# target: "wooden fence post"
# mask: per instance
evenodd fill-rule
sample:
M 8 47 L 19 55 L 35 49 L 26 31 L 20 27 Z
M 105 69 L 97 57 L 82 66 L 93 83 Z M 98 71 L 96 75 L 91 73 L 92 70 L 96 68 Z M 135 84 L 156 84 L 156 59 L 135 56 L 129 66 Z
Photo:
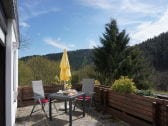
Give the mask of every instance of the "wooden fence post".
M 104 90 L 103 98 L 103 102 L 104 112 L 106 112 L 107 106 L 107 90 Z
M 166 105 L 166 125 L 168 125 L 168 105 Z
M 103 90 L 104 89 L 100 88 L 100 99 L 101 105 L 102 107 L 104 103 L 103 98 L 104 98 L 103 95 Z
M 22 87 L 18 87 L 18 94 L 17 101 L 18 99 L 18 104 L 19 108 L 21 106 L 23 106 L 22 98 L 22 94 L 23 90 L 22 92 Z
M 159 109 L 160 105 L 156 102 L 153 102 L 153 114 L 152 112 L 153 116 L 153 126 L 160 126 L 160 120 L 159 113 Z

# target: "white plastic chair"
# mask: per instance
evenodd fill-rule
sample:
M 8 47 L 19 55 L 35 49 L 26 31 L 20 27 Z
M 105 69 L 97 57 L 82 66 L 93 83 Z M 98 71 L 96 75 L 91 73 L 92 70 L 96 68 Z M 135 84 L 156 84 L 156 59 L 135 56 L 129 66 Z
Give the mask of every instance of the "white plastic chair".
M 94 81 L 96 80 L 92 79 L 83 79 L 82 82 L 82 92 L 86 93 L 85 94 L 85 100 L 86 102 L 90 102 L 89 105 L 89 107 L 91 107 L 93 99 L 93 96 L 95 92 L 94 91 Z M 77 98 L 76 99 L 74 107 L 74 111 L 75 110 L 76 104 L 78 101 L 83 101 L 83 99 L 84 101 L 83 96 L 81 96 Z
M 39 110 L 34 111 L 34 110 L 36 106 L 36 105 L 40 104 L 41 106 L 42 111 L 47 115 L 44 108 L 45 104 L 49 102 L 50 101 L 46 98 L 45 97 L 44 91 L 43 87 L 42 80 L 38 80 L 36 81 L 32 81 L 32 86 L 34 97 L 33 96 L 34 100 L 34 105 L 30 114 L 31 117 L 32 113 L 36 112 L 37 111 Z M 57 112 L 57 109 L 54 103 L 54 106 Z

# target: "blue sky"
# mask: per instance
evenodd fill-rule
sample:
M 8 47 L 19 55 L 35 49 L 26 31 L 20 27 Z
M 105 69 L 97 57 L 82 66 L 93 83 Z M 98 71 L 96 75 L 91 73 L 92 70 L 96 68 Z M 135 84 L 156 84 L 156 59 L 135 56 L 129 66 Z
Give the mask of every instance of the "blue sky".
M 21 57 L 31 55 L 42 55 L 50 53 L 55 53 L 62 52 L 65 47 L 68 51 L 73 50 L 91 48 L 94 46 L 100 45 L 99 39 L 105 31 L 105 24 L 109 23 L 111 19 L 116 19 L 120 30 L 125 29 L 129 35 L 131 39 L 129 44 L 132 45 L 137 44 L 151 37 L 159 35 L 160 33 L 168 31 L 168 0 L 18 0 L 19 10 L 19 17 L 20 31 L 24 39 L 27 40 L 27 46 L 19 50 L 19 56 Z

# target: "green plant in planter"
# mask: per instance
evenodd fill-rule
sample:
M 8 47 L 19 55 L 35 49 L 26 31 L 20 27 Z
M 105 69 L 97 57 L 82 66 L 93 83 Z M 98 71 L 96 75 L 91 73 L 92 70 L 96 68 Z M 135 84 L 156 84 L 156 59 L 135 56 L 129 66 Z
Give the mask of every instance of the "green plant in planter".
M 112 89 L 117 92 L 124 93 L 135 93 L 137 89 L 134 82 L 133 83 L 133 79 L 131 79 L 126 76 L 121 76 L 117 81 L 116 79 L 114 83 L 111 87 Z
M 150 90 L 137 90 L 136 94 L 138 95 L 149 96 L 153 96 L 153 92 Z

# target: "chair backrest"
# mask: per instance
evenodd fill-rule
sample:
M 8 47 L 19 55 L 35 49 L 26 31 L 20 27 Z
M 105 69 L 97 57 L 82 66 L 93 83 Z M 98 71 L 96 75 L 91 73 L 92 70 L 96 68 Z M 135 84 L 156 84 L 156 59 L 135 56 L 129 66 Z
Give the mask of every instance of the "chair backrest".
M 32 85 L 34 96 L 35 97 L 40 97 L 44 98 L 45 96 L 44 95 L 44 91 L 43 87 L 42 80 L 38 80 L 36 81 L 32 81 Z
M 94 79 L 83 79 L 82 82 L 82 91 L 86 93 L 86 95 L 92 93 L 94 90 Z

